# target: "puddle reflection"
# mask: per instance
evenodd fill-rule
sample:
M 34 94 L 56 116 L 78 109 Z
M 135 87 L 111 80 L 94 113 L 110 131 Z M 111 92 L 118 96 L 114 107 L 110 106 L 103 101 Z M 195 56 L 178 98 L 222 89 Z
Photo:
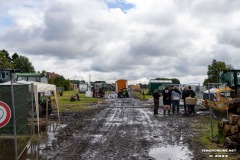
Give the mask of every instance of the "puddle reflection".
M 47 147 L 51 146 L 52 141 L 57 138 L 55 138 L 55 137 L 59 130 L 60 129 L 66 127 L 66 125 L 60 124 L 59 126 L 58 122 L 52 121 L 48 123 L 46 127 L 42 128 L 40 137 L 36 136 L 35 136 L 31 142 L 25 148 L 26 144 L 27 143 L 24 144 L 18 141 L 18 154 L 21 154 L 20 160 L 24 160 L 29 159 L 29 160 L 34 159 L 39 159 L 39 158 L 42 153 L 42 151 L 41 150 Z M 11 139 L 7 138 L 0 138 L 0 160 L 8 160 L 15 159 L 14 144 L 14 140 L 12 137 Z
M 188 148 L 189 147 L 183 146 L 174 146 L 168 145 L 166 146 L 161 147 L 157 148 L 154 148 L 150 150 L 149 155 L 150 156 L 157 160 L 174 160 L 179 159 L 184 160 L 188 160 L 192 158 L 193 158 L 192 153 Z

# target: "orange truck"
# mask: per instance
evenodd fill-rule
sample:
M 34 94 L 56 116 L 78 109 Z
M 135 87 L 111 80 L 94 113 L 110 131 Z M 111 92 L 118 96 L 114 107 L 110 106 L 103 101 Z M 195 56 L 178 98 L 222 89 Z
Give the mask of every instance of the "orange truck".
M 128 98 L 129 97 L 127 89 L 127 80 L 123 79 L 119 79 L 121 80 L 117 80 L 115 83 L 116 93 L 117 93 L 119 98 L 127 97 Z
M 140 91 L 140 85 L 131 85 L 130 87 L 132 91 Z

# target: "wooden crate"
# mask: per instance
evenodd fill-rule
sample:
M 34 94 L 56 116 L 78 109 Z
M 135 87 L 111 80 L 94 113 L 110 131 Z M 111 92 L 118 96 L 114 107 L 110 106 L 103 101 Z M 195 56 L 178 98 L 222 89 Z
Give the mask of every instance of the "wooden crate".
M 196 105 L 197 101 L 197 99 L 195 98 L 194 98 L 189 97 L 185 98 L 185 101 L 186 105 Z

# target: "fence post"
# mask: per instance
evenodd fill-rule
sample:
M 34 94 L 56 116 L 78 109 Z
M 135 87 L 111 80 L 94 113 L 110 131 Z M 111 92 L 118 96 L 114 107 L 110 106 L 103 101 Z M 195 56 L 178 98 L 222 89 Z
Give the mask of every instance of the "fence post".
M 34 117 L 34 85 L 35 84 L 31 83 L 31 115 L 32 121 L 31 119 L 32 122 L 31 129 L 32 127 L 31 132 L 32 130 L 32 135 L 35 134 L 35 130 Z
M 212 103 L 210 93 L 210 83 L 208 83 L 208 94 L 209 98 L 210 112 L 210 117 L 211 131 L 211 142 L 213 139 L 213 128 L 212 115 L 213 114 L 212 111 Z
M 11 98 L 12 102 L 13 116 L 14 130 L 14 141 L 15 155 L 15 160 L 19 159 L 18 158 L 17 145 L 17 137 L 16 128 L 16 124 L 15 109 L 15 103 L 14 103 L 15 101 L 14 96 L 13 81 L 13 72 L 15 71 L 11 71 Z

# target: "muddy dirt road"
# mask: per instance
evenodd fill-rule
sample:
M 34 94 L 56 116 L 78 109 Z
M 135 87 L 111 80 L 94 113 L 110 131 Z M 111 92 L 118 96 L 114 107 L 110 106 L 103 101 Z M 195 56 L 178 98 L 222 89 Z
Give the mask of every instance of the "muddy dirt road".
M 193 137 L 199 133 L 189 126 L 189 121 L 197 121 L 197 116 L 185 117 L 178 115 L 163 116 L 162 107 L 159 115 L 153 115 L 152 100 L 146 101 L 142 101 L 132 98 L 116 98 L 114 94 L 106 96 L 104 101 L 92 109 L 83 112 L 73 113 L 62 113 L 61 120 L 67 126 L 60 130 L 51 146 L 42 150 L 41 159 L 58 159 L 56 160 L 79 159 L 84 160 L 88 159 L 93 160 L 121 159 L 140 160 L 152 160 L 185 159 L 205 159 L 203 154 L 201 152 L 202 147 L 192 142 Z

